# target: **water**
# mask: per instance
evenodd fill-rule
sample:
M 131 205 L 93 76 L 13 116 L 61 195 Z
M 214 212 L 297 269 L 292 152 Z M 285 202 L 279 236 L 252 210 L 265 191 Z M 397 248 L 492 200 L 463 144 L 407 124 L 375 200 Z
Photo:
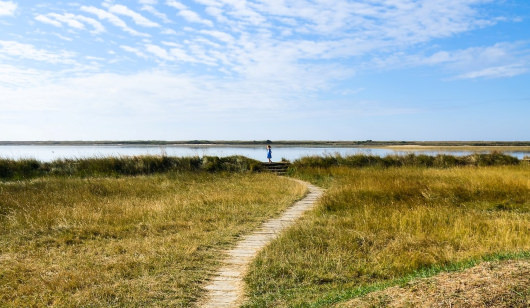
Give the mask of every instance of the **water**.
M 66 145 L 0 145 L 0 158 L 20 159 L 25 158 L 32 158 L 42 161 L 51 161 L 63 158 L 79 158 L 119 156 L 152 155 L 158 155 L 165 154 L 169 156 L 217 156 L 222 157 L 234 155 L 241 155 L 261 161 L 266 161 L 266 151 L 265 146 L 213 146 L 203 145 L 193 146 L 187 145 L 169 146 L 111 145 L 84 145 L 80 146 Z M 472 151 L 455 151 L 443 150 L 437 151 L 413 150 L 383 149 L 377 148 L 335 147 L 312 147 L 290 146 L 272 146 L 273 161 L 278 161 L 283 158 L 292 161 L 304 156 L 319 155 L 332 155 L 339 154 L 343 156 L 357 154 L 362 154 L 382 156 L 398 154 L 402 155 L 411 153 L 431 155 L 446 154 L 459 156 L 472 154 Z M 520 159 L 526 155 L 530 155 L 530 152 L 513 152 L 504 152 Z

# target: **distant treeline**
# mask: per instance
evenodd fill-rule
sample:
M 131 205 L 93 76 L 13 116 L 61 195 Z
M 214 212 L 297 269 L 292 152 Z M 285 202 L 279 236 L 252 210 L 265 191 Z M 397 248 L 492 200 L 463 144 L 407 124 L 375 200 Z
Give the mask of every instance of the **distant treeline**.
M 48 175 L 57 176 L 113 176 L 126 175 L 130 176 L 169 172 L 188 171 L 202 171 L 215 172 L 219 171 L 240 172 L 249 172 L 261 170 L 261 162 L 242 156 L 218 157 L 211 156 L 197 157 L 144 156 L 135 156 L 133 157 L 113 157 L 78 159 L 61 159 L 50 162 L 43 162 L 33 159 L 23 159 L 19 160 L 5 159 L 0 159 L 0 179 L 7 180 L 19 180 Z
M 151 140 L 127 140 L 125 141 L 0 141 L 0 145 L 139 145 L 151 146 L 192 145 L 262 145 L 269 144 L 289 146 L 389 146 L 394 146 L 398 145 L 405 146 L 419 145 L 420 146 L 530 146 L 530 141 L 376 141 L 372 140 L 352 141 L 330 141 L 308 140 L 280 140 L 276 141 L 270 140 L 254 140 L 250 141 L 232 140 L 199 140 L 177 141 Z
M 516 165 L 520 163 L 519 159 L 515 157 L 496 152 L 486 154 L 473 154 L 465 156 L 459 156 L 445 155 L 441 154 L 434 156 L 420 154 L 396 155 L 390 155 L 382 157 L 378 156 L 360 154 L 348 156 L 335 155 L 321 156 L 308 156 L 294 161 L 293 167 L 316 167 L 325 168 L 335 166 L 362 167 L 399 167 L 403 166 L 426 167 L 433 167 L 444 168 L 462 166 L 482 166 L 505 165 Z

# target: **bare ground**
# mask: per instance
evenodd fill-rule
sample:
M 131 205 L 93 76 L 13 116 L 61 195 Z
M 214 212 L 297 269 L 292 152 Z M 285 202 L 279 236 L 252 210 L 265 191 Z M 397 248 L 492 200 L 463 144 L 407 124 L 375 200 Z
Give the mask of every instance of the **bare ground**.
M 490 308 L 507 307 L 530 307 L 530 260 L 517 260 L 516 261 L 486 262 L 461 272 L 443 273 L 433 277 L 412 281 L 402 287 L 398 286 L 371 293 L 362 297 L 337 305 L 337 307 L 486 307 Z

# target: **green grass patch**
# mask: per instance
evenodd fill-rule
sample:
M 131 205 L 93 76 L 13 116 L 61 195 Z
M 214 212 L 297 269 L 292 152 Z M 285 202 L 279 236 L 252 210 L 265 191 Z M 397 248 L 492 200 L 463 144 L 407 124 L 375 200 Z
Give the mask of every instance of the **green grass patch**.
M 42 177 L 27 181 L 0 183 L 0 307 L 26 307 L 47 306 L 70 307 L 162 307 L 191 305 L 202 295 L 201 284 L 219 266 L 220 250 L 234 244 L 238 236 L 256 228 L 261 222 L 279 213 L 305 194 L 305 186 L 287 179 L 264 173 L 190 172 L 169 173 L 155 175 L 130 177 L 90 177 L 86 178 Z
M 362 168 L 340 167 L 318 168 L 310 163 L 310 167 L 300 166 L 293 175 L 328 188 L 318 207 L 259 254 L 246 278 L 250 299 L 248 307 L 278 306 L 282 307 L 322 305 L 359 295 L 417 277 L 434 274 L 442 270 L 463 267 L 485 259 L 523 255 L 527 256 L 530 249 L 530 167 L 525 165 L 480 167 L 476 166 L 433 168 L 404 166 L 400 167 L 366 167 Z

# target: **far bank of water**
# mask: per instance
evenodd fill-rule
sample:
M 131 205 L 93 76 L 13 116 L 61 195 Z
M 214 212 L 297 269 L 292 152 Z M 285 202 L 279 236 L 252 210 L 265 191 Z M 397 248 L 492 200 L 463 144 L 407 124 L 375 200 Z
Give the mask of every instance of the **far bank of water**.
M 186 145 L 169 146 L 109 145 L 4 145 L 0 149 L 0 158 L 19 159 L 32 158 L 42 161 L 52 161 L 57 159 L 74 158 L 150 155 L 187 156 L 217 156 L 221 157 L 239 155 L 266 162 L 266 150 L 264 146 L 211 146 L 207 145 L 193 146 Z M 460 156 L 476 153 L 473 151 L 445 150 L 408 150 L 385 148 L 347 147 L 313 147 L 291 146 L 272 146 L 273 161 L 278 161 L 285 159 L 292 161 L 305 156 L 317 155 L 322 156 L 339 154 L 343 156 L 361 154 L 381 156 L 394 155 L 404 155 L 412 153 L 430 155 L 444 154 Z M 522 159 L 525 155 L 530 156 L 530 151 L 504 151 L 504 153 Z

